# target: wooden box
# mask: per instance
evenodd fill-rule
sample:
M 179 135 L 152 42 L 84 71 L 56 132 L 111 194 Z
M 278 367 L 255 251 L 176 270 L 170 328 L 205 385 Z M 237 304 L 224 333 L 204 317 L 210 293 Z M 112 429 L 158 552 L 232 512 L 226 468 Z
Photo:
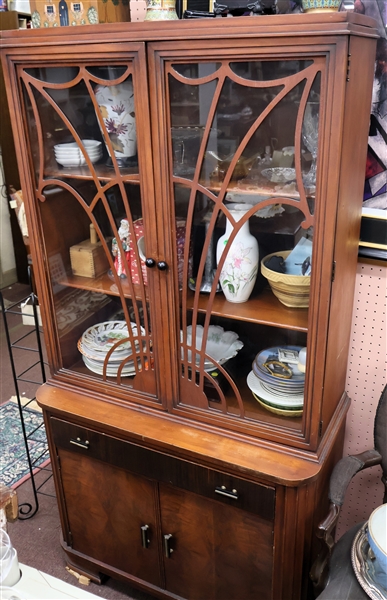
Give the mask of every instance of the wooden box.
M 94 243 L 89 240 L 84 241 L 71 247 L 70 248 L 70 258 L 73 275 L 92 278 L 95 278 L 101 275 L 107 271 L 109 267 L 108 259 L 100 241 Z
M 130 17 L 129 0 L 119 0 L 115 3 L 111 2 L 104 2 L 101 0 L 83 0 L 79 2 L 68 0 L 30 0 L 32 28 L 40 28 L 83 25 L 91 25 L 100 23 L 123 22 L 130 21 Z

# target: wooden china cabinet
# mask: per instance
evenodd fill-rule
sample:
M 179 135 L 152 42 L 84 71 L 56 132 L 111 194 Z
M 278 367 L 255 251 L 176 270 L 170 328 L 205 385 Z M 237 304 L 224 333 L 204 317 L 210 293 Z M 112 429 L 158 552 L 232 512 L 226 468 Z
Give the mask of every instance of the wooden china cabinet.
M 99 582 L 106 575 L 121 579 L 160 598 L 214 599 L 295 599 L 308 597 L 308 571 L 318 549 L 313 530 L 326 509 L 327 485 L 331 469 L 341 455 L 348 399 L 344 389 L 358 242 L 376 38 L 373 20 L 343 12 L 191 21 L 135 23 L 2 33 L 2 57 L 31 239 L 34 266 L 52 377 L 39 391 L 50 446 L 62 528 L 62 544 L 69 566 Z M 311 261 L 309 306 L 286 306 L 274 295 L 259 267 L 252 294 L 242 302 L 235 301 L 243 264 L 252 262 L 238 235 L 247 224 L 258 244 L 259 258 L 309 244 Z M 215 250 L 228 222 L 231 228 L 218 256 Z M 233 252 L 232 272 L 224 266 Z M 305 369 L 298 362 L 305 347 Z

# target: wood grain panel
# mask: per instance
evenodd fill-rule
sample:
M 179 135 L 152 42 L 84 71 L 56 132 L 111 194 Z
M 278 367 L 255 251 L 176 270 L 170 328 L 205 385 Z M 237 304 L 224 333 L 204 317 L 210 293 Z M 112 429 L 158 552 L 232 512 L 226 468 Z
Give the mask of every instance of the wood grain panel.
M 259 514 L 263 519 L 274 520 L 275 494 L 275 489 L 202 467 L 198 465 L 170 456 L 149 450 L 140 446 L 111 437 L 59 420 L 52 418 L 50 424 L 55 445 L 60 448 L 70 450 L 82 459 L 85 455 L 96 460 L 104 461 L 114 467 L 120 468 L 143 475 L 156 481 L 166 482 L 190 491 L 215 499 L 224 504 L 234 505 L 242 509 Z M 219 493 L 222 487 L 227 491 L 236 490 L 235 498 Z
M 159 586 L 161 585 L 161 574 L 158 559 L 158 551 L 155 485 L 143 477 L 135 476 L 113 466 L 73 452 L 59 450 L 61 480 L 70 530 L 70 544 L 73 549 L 97 560 Z M 144 524 L 149 526 L 149 547 L 143 548 L 141 542 L 141 528 Z
M 162 535 L 172 534 L 169 544 L 173 551 L 169 558 L 165 558 L 166 585 L 169 590 L 189 600 L 202 600 L 206 598 L 213 600 L 254 600 L 258 598 L 268 600 L 272 597 L 273 547 L 273 529 L 271 524 L 237 509 L 219 504 L 168 486 L 161 485 L 160 492 Z M 243 592 L 240 591 L 243 580 Z

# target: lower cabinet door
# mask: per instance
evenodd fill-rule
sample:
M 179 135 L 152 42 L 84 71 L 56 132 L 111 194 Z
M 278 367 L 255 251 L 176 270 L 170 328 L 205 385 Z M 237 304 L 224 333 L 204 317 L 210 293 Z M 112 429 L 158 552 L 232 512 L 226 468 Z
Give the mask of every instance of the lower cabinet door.
M 273 550 L 273 523 L 249 512 L 164 484 L 160 484 L 161 525 L 166 583 L 166 589 L 188 600 L 269 600 L 272 596 Z
M 161 587 L 162 581 L 160 572 L 159 551 L 157 536 L 157 505 L 157 485 L 145 478 L 84 455 L 63 449 L 57 449 L 60 461 L 61 481 L 70 533 L 68 543 L 75 550 L 105 564 Z

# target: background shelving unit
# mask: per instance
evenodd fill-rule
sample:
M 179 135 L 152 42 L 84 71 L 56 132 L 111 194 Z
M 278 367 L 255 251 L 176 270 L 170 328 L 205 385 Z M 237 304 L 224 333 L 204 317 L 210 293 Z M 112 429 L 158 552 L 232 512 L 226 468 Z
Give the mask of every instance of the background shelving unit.
M 43 416 L 40 424 L 29 431 L 25 421 L 26 410 L 36 400 L 35 395 L 23 403 L 22 385 L 27 383 L 30 389 L 37 388 L 46 381 L 46 364 L 44 359 L 38 311 L 37 298 L 33 291 L 32 291 L 22 299 L 7 306 L 0 291 L 0 303 L 12 374 L 14 382 L 16 398 L 20 416 L 20 420 L 33 495 L 33 503 L 25 502 L 19 505 L 19 519 L 28 519 L 34 516 L 39 508 L 38 494 L 45 494 L 43 487 L 52 476 L 51 466 L 48 462 L 50 455 L 47 447 L 39 456 L 33 458 L 30 449 L 30 443 L 41 441 L 44 430 Z M 14 339 L 10 329 L 9 322 L 11 315 L 32 319 L 32 326 L 28 326 L 28 331 Z M 23 352 L 23 357 L 28 355 L 30 359 L 23 359 L 23 367 L 17 366 L 16 355 L 18 351 Z M 32 315 L 24 311 L 22 307 L 26 300 L 28 305 L 32 307 Z M 44 472 L 43 480 L 37 485 L 35 479 L 38 472 Z

